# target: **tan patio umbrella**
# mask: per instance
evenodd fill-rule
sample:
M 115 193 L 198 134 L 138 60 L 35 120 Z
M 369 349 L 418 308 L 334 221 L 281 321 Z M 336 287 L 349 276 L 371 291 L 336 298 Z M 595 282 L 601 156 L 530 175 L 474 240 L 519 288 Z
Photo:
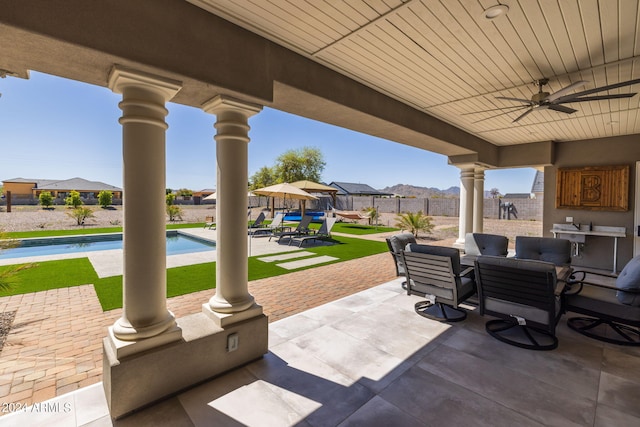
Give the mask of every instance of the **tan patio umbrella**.
M 317 199 L 318 198 L 297 187 L 287 183 L 281 183 L 259 189 L 253 190 L 253 194 L 271 197 L 276 197 L 283 198 L 286 202 L 286 199 L 307 200 Z M 275 213 L 275 204 L 272 202 L 272 218 Z
M 338 191 L 336 188 L 312 181 L 308 180 L 299 180 L 290 184 L 308 192 L 329 193 L 332 198 L 334 208 L 336 204 L 336 195 Z M 305 203 L 304 199 L 301 203 L 301 215 L 304 216 L 305 210 Z

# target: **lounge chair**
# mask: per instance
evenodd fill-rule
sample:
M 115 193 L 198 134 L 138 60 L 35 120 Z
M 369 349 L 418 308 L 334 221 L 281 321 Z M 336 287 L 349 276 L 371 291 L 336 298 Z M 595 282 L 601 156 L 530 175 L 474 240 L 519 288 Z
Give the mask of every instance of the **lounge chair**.
M 536 260 L 550 262 L 558 266 L 567 265 L 571 265 L 571 243 L 569 240 L 546 237 L 516 236 L 515 245 L 515 258 L 526 260 Z
M 215 220 L 213 216 L 206 216 L 205 219 L 205 223 L 203 228 L 214 229 L 216 229 L 216 225 Z
M 306 215 L 300 220 L 297 227 L 294 230 L 277 232 L 272 232 L 269 241 L 274 237 L 278 237 L 278 244 L 282 238 L 292 238 L 297 236 L 306 235 L 311 232 L 309 226 L 313 218 L 312 216 Z
M 270 224 L 265 225 L 261 227 L 253 228 L 249 228 L 249 233 L 252 237 L 257 234 L 262 234 L 269 235 L 275 231 L 273 230 L 282 230 L 285 228 L 282 224 L 284 216 L 283 212 L 278 212 L 275 216 Z
M 298 246 L 301 247 L 306 241 L 315 240 L 319 240 L 326 239 L 331 237 L 330 233 L 332 228 L 336 221 L 336 218 L 331 218 L 327 217 L 323 222 L 319 230 L 315 233 L 302 236 L 292 237 L 289 241 L 289 246 L 293 241 L 298 242 Z
M 265 219 L 265 215 L 264 212 L 260 212 L 258 216 L 254 222 L 249 225 L 249 228 L 258 228 L 263 226 L 263 223 Z

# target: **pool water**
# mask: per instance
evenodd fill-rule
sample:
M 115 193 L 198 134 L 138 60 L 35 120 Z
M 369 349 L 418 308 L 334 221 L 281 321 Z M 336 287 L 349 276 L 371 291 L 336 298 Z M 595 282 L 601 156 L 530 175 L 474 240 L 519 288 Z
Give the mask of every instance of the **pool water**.
M 122 234 L 112 234 L 108 235 L 80 236 L 58 238 L 34 239 L 23 240 L 19 247 L 4 250 L 0 252 L 0 259 L 5 259 L 63 254 L 81 252 L 99 251 L 117 249 L 122 249 Z M 214 242 L 199 239 L 173 231 L 167 231 L 167 255 L 173 255 L 214 250 L 216 246 Z

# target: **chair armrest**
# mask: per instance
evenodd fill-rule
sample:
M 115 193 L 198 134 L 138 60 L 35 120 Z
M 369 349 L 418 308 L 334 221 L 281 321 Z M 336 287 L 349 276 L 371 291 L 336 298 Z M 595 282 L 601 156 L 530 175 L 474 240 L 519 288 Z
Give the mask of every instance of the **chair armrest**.
M 614 291 L 619 291 L 634 294 L 640 294 L 640 289 L 624 289 L 613 286 L 610 286 L 602 284 L 590 282 L 582 280 L 583 281 L 573 281 L 567 283 L 570 287 L 577 284 L 580 285 L 577 291 L 573 292 L 569 289 L 566 295 L 574 295 L 580 293 L 583 288 L 583 285 L 587 285 L 609 290 Z M 604 274 L 597 274 L 603 276 L 608 277 L 608 275 Z M 614 275 L 610 277 L 615 277 Z
M 468 275 L 474 271 L 474 267 L 468 267 L 459 274 L 461 275 L 459 276 L 464 277 Z

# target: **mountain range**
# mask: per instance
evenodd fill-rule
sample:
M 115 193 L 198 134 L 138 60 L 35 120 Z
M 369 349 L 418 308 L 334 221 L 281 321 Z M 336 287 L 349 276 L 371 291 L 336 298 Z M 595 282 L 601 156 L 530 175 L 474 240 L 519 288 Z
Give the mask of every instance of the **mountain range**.
M 426 198 L 440 197 L 445 198 L 457 198 L 460 194 L 460 187 L 457 186 L 453 186 L 443 190 L 433 187 L 424 187 L 405 184 L 398 184 L 386 187 L 380 190 L 389 193 L 391 193 L 407 197 Z M 491 197 L 490 191 L 485 191 L 485 198 Z

